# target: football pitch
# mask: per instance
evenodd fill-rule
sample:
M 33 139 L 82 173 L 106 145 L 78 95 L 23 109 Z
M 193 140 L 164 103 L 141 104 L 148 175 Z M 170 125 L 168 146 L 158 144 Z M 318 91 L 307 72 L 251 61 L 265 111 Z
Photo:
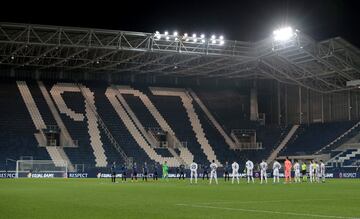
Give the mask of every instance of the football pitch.
M 212 218 L 216 219 L 223 218 L 262 218 L 266 219 L 273 218 L 360 218 L 360 179 L 337 179 L 329 180 L 325 183 L 315 184 L 304 183 L 298 184 L 271 184 L 261 185 L 258 181 L 254 184 L 248 184 L 242 179 L 240 185 L 228 183 L 224 183 L 223 179 L 219 179 L 219 185 L 209 185 L 207 181 L 200 180 L 197 185 L 191 185 L 188 180 L 183 181 L 175 180 L 154 182 L 151 180 L 146 183 L 141 181 L 121 183 L 112 184 L 109 179 L 1 179 L 0 184 L 0 218 L 41 218 L 53 219 L 64 218 L 85 219 L 138 218 L 152 218 L 156 219 L 165 218 Z

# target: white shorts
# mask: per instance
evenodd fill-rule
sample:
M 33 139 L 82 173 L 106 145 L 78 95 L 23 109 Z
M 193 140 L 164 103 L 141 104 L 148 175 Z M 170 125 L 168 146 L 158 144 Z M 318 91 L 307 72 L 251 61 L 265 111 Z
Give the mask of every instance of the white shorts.
M 210 176 L 212 178 L 217 178 L 217 172 L 215 171 L 211 171 Z
M 253 176 L 253 169 L 247 169 L 247 176 Z
M 192 176 L 197 177 L 197 171 L 195 171 L 191 170 L 191 177 L 194 177 Z
M 321 177 L 325 177 L 325 172 L 322 172 L 320 173 Z
M 273 172 L 273 176 L 279 176 L 279 169 L 274 169 Z
M 232 174 L 233 177 L 238 177 L 239 175 L 238 171 L 233 171 Z
M 267 175 L 266 170 L 261 170 L 261 176 L 266 176 Z

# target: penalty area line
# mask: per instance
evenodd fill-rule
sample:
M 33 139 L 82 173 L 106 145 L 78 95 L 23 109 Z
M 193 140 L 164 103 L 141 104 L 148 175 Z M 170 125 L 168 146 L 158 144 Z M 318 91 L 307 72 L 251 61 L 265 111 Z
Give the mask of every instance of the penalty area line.
M 291 212 L 272 211 L 268 210 L 250 209 L 237 208 L 221 207 L 204 205 L 200 205 L 180 204 L 175 204 L 178 206 L 183 206 L 195 208 L 213 209 L 220 210 L 239 211 L 243 212 L 258 213 L 277 214 L 281 215 L 296 216 L 302 216 L 320 218 L 325 218 L 344 219 L 360 219 L 359 217 L 348 217 L 342 216 L 328 215 L 314 214 L 310 214 Z

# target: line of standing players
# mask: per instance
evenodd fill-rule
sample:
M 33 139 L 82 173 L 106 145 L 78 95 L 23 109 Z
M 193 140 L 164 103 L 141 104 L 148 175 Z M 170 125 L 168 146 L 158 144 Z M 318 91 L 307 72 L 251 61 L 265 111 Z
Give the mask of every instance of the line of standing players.
M 161 166 L 156 163 L 150 166 L 145 162 L 139 170 L 137 163 L 135 161 L 131 166 L 131 181 L 137 181 L 139 172 L 141 173 L 142 181 L 147 181 L 150 175 L 154 180 L 158 180 L 161 167 L 162 171 L 162 177 L 168 180 L 168 174 L 169 168 L 166 161 Z M 198 167 L 202 172 L 202 179 L 209 179 L 209 172 L 210 174 L 210 185 L 214 178 L 216 184 L 218 184 L 217 177 L 217 170 L 218 166 L 214 161 L 209 165 L 199 165 L 194 162 L 190 165 L 190 181 L 192 184 L 193 178 L 197 184 L 198 172 Z M 291 183 L 291 171 L 294 170 L 294 182 L 300 182 L 300 176 L 303 175 L 303 182 L 307 180 L 307 166 L 305 162 L 301 164 L 296 160 L 293 165 L 290 160 L 287 158 L 284 163 L 284 169 L 285 183 Z M 325 181 L 325 165 L 321 160 L 319 165 L 316 161 L 310 161 L 308 168 L 308 174 L 311 182 L 316 182 Z M 224 166 L 224 177 L 225 181 L 230 181 L 230 171 L 232 178 L 232 184 L 236 178 L 239 184 L 239 165 L 235 160 L 230 166 L 227 161 Z M 254 182 L 253 172 L 254 164 L 252 161 L 248 160 L 245 164 L 244 172 L 247 177 L 247 183 Z M 267 174 L 268 164 L 263 160 L 258 166 L 260 174 L 260 179 L 261 185 L 263 182 L 267 183 Z M 273 183 L 279 183 L 281 165 L 276 159 L 273 164 Z M 180 179 L 185 180 L 186 167 L 182 163 L 176 170 L 176 175 Z M 128 170 L 126 163 L 120 166 L 121 178 L 122 181 L 126 181 Z M 115 161 L 111 167 L 112 182 L 115 182 L 117 169 Z

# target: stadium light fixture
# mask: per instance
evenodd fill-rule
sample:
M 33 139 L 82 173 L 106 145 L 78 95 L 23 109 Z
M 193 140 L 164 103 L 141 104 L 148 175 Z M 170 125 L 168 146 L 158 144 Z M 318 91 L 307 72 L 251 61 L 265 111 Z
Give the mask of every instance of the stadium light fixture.
M 295 33 L 292 28 L 293 27 L 283 27 L 285 28 L 280 28 L 276 30 L 273 31 L 273 36 L 275 41 L 286 41 L 291 39 L 295 34 Z
M 224 38 L 222 35 L 217 38 L 216 35 L 212 35 L 210 38 L 206 38 L 206 35 L 203 33 L 199 35 L 198 35 L 194 32 L 191 36 L 187 33 L 180 33 L 177 31 L 172 32 L 170 35 L 168 31 L 164 31 L 163 33 L 158 32 L 160 31 L 155 31 L 154 35 L 154 39 L 156 40 L 160 40 L 162 39 L 168 41 L 172 41 L 176 42 L 180 41 L 184 41 L 188 43 L 199 43 L 204 44 L 207 42 L 211 43 L 213 45 L 222 45 L 225 43 Z

